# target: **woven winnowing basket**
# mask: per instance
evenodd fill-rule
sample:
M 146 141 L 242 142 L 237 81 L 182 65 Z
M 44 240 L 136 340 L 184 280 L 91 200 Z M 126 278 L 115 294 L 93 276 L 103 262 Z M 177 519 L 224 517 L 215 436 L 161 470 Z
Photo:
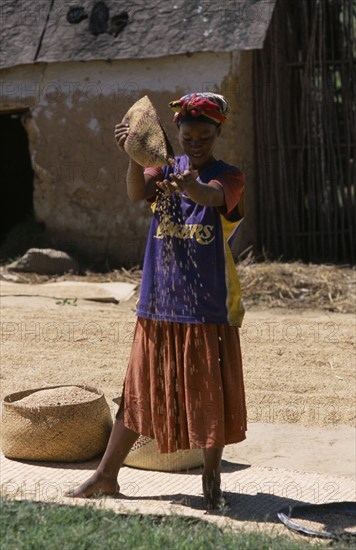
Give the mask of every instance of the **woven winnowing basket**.
M 68 385 L 66 386 L 53 386 L 22 391 L 6 396 L 3 401 L 2 448 L 4 455 L 9 458 L 39 461 L 47 461 L 72 462 L 89 460 L 103 451 L 107 444 L 112 425 L 110 409 L 102 392 L 94 388 L 80 385 Z M 35 408 L 21 403 L 22 399 L 33 394 L 42 391 L 58 388 L 74 388 L 81 388 L 91 394 L 87 400 L 63 405 L 48 405 L 39 403 Z
M 140 165 L 146 167 L 150 166 L 155 167 L 164 166 L 173 162 L 174 154 L 172 147 L 158 117 L 157 113 L 148 96 L 145 96 L 134 103 L 124 117 L 123 122 L 129 125 L 130 129 L 124 145 L 126 152 Z
M 156 441 L 146 436 L 140 435 L 124 461 L 124 465 L 131 467 L 142 469 L 162 471 L 180 471 L 195 468 L 203 465 L 203 453 L 202 449 L 196 449 L 180 450 L 170 453 L 160 453 L 158 449 Z M 114 403 L 120 406 L 121 398 L 113 398 Z
M 140 436 L 132 448 L 125 460 L 124 465 L 141 469 L 164 471 L 180 471 L 195 468 L 203 465 L 203 453 L 202 449 L 196 449 L 180 450 L 170 453 L 160 453 L 155 440 L 145 436 Z

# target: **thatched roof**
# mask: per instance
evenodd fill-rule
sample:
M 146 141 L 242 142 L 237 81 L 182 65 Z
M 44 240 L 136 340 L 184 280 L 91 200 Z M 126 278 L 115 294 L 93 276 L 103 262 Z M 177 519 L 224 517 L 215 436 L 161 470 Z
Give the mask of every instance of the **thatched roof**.
M 98 59 L 106 60 L 159 57 L 169 55 L 208 51 L 216 52 L 262 48 L 276 0 L 170 0 L 133 0 L 125 3 L 114 0 L 97 1 L 93 0 L 37 0 L 33 3 L 26 0 L 2 0 L 2 29 L 0 47 L 2 53 L 0 64 L 2 68 L 37 62 L 80 61 Z

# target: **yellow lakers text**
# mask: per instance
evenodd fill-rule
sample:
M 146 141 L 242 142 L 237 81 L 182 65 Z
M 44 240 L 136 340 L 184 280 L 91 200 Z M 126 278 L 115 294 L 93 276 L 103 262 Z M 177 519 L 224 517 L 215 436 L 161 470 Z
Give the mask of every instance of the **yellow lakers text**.
M 166 236 L 175 237 L 179 239 L 195 239 L 199 244 L 206 245 L 211 243 L 215 238 L 213 225 L 191 224 L 179 224 L 174 222 L 170 216 L 165 216 L 162 221 L 158 226 L 154 238 L 162 239 Z

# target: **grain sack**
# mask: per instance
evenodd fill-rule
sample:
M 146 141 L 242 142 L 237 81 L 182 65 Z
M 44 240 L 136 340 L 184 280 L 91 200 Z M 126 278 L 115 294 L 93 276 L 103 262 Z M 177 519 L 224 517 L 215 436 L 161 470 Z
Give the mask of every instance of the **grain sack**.
M 174 154 L 172 147 L 158 117 L 157 113 L 148 96 L 145 96 L 133 104 L 122 120 L 130 126 L 129 133 L 124 145 L 126 152 L 139 164 L 144 167 L 153 166 L 163 166 L 173 162 Z
M 77 385 L 69 385 L 32 389 L 19 392 L 6 396 L 3 401 L 2 450 L 5 456 L 9 458 L 39 461 L 58 461 L 68 462 L 89 460 L 105 450 L 112 426 L 112 421 L 109 407 L 102 392 L 94 388 Z

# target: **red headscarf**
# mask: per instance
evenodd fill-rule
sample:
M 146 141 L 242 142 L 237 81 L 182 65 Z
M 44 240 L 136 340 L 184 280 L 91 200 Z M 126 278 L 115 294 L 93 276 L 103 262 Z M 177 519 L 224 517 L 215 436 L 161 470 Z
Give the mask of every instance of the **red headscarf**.
M 228 103 L 225 97 L 221 95 L 207 92 L 202 93 L 196 93 L 188 94 L 177 100 L 172 101 L 168 104 L 175 113 L 174 120 L 179 126 L 182 122 L 198 120 L 211 123 L 218 126 L 224 123 L 230 111 Z

